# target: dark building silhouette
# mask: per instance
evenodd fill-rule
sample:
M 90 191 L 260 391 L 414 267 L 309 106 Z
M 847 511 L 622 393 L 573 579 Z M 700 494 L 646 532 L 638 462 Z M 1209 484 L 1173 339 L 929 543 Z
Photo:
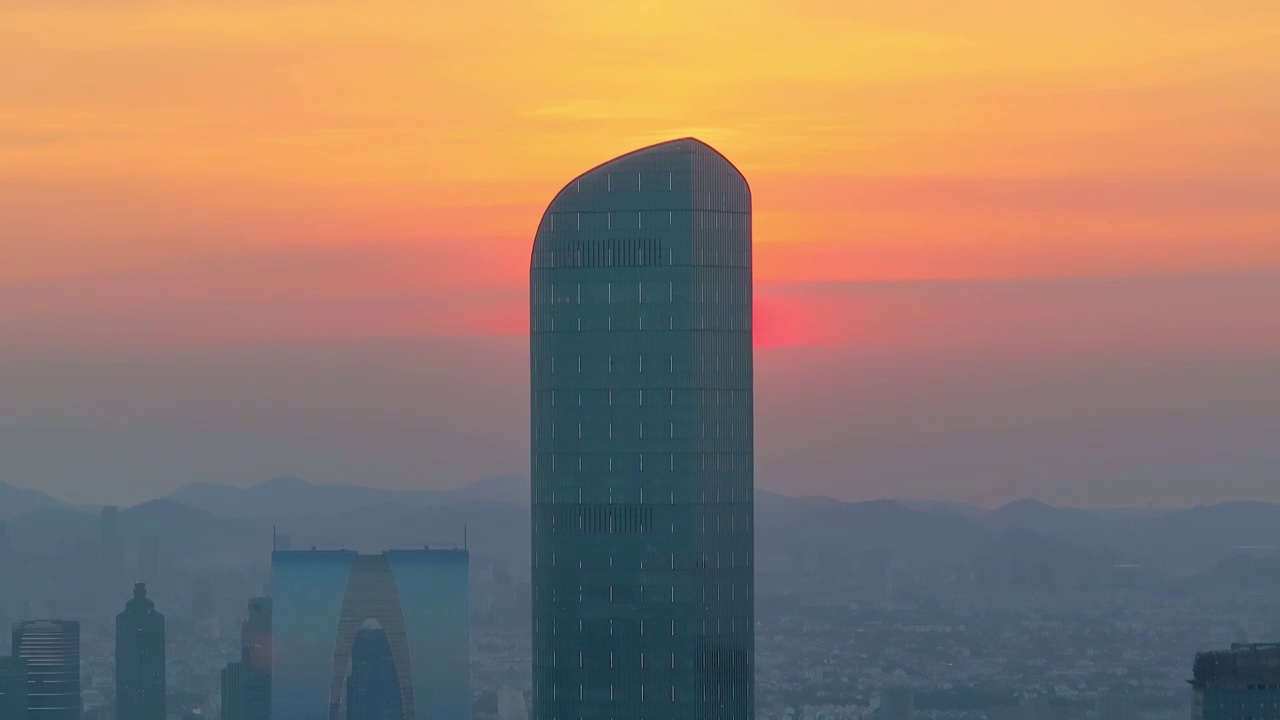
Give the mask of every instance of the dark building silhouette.
M 12 655 L 21 659 L 26 667 L 28 720 L 81 720 L 80 659 L 80 629 L 78 621 L 46 620 L 16 622 L 12 629 Z
M 143 536 L 138 539 L 138 581 L 148 584 L 155 588 L 160 580 L 160 542 L 157 536 Z
M 746 180 L 722 154 L 696 139 L 686 138 L 641 149 L 603 164 L 570 181 L 551 202 L 538 226 L 531 259 L 531 414 L 533 665 L 532 720 L 609 719 L 715 720 L 753 717 L 753 407 L 751 194 Z
M 221 720 L 246 720 L 248 680 L 246 669 L 242 663 L 233 661 L 227 664 L 221 671 L 221 707 L 220 716 Z
M 20 659 L 9 656 L 0 656 L 0 720 L 27 720 L 27 678 L 24 664 Z
M 1280 720 L 1280 644 L 1234 644 L 1230 650 L 1197 653 L 1193 667 L 1193 678 L 1190 682 L 1193 690 L 1192 720 Z
M 401 708 L 406 720 L 470 720 L 470 700 L 468 551 L 423 549 L 390 551 L 375 555 L 362 555 L 352 551 L 276 551 L 272 557 L 272 720 L 341 720 L 341 709 L 347 706 L 346 679 L 357 634 L 370 621 L 375 621 L 388 638 Z
M 400 697 L 397 672 L 387 635 L 381 628 L 364 628 L 359 631 L 353 644 L 351 655 L 351 673 L 348 678 L 346 720 L 405 720 Z
M 243 669 L 245 689 L 243 699 L 245 720 L 270 720 L 272 697 L 272 623 L 273 609 L 271 597 L 251 598 L 248 605 L 248 617 L 241 625 L 241 664 Z
M 165 617 L 156 610 L 153 602 L 147 598 L 145 584 L 136 583 L 133 597 L 116 619 L 115 656 L 116 717 L 132 720 L 165 720 Z

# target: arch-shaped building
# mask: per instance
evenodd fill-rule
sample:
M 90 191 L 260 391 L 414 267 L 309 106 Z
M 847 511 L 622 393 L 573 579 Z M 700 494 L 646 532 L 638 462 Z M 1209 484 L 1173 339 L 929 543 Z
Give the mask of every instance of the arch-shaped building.
M 272 713 L 273 720 L 344 720 L 346 681 L 358 632 L 371 621 L 385 633 L 396 676 L 400 705 L 407 720 L 470 720 L 468 558 L 466 550 L 395 550 L 376 555 L 362 555 L 350 550 L 275 551 L 272 556 L 273 621 L 272 626 L 273 668 Z
M 606 162 L 569 182 L 550 203 L 537 229 L 531 260 L 531 444 L 533 571 L 533 720 L 748 718 L 753 716 L 753 421 L 751 195 L 746 179 L 723 155 L 699 140 L 687 138 L 647 147 Z

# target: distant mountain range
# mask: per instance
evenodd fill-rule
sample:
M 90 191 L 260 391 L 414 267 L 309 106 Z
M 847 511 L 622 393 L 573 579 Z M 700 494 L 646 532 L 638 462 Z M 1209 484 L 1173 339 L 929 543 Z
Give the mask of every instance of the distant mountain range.
M 992 510 L 960 503 L 905 500 L 845 502 L 823 497 L 793 497 L 759 490 L 756 498 L 757 552 L 762 562 L 795 563 L 798 558 L 824 557 L 834 567 L 852 567 L 879 553 L 904 566 L 972 565 L 982 559 L 1068 564 L 1084 562 L 1156 566 L 1175 574 L 1200 572 L 1235 554 L 1271 554 L 1280 544 L 1280 504 L 1236 502 L 1178 510 L 1090 510 L 1056 507 L 1034 500 L 1020 500 Z M 450 491 L 402 491 L 346 485 L 319 485 L 294 477 L 279 477 L 247 488 L 215 484 L 190 484 L 166 496 L 119 512 L 122 536 L 158 535 L 170 546 L 209 560 L 242 561 L 245 553 L 261 557 L 271 541 L 272 526 L 291 537 L 295 547 L 313 544 L 366 550 L 433 545 L 469 544 L 474 554 L 516 569 L 529 563 L 528 479 L 513 476 L 487 479 Z M 75 507 L 43 493 L 0 483 L 0 519 L 6 519 L 16 547 L 63 547 L 77 536 L 95 537 L 97 522 L 93 508 Z
M 344 484 L 313 484 L 294 476 L 281 476 L 247 487 L 208 483 L 189 484 L 171 493 L 166 498 L 225 516 L 258 519 L 337 514 L 368 506 L 395 505 L 416 509 L 468 501 L 508 502 L 528 505 L 528 480 L 515 476 L 497 477 L 476 481 L 453 491 L 419 490 L 395 490 Z
M 8 520 L 40 508 L 47 508 L 70 507 L 65 503 L 61 502 L 38 490 L 18 487 L 0 481 L 0 520 Z

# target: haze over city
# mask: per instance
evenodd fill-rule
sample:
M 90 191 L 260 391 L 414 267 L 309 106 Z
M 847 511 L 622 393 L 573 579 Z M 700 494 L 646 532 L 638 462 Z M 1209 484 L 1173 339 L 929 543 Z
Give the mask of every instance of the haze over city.
M 0 720 L 1280 720 L 1280 23 L 1275 0 L 992 0 L 985 2 L 830 0 L 6 0 L 0 6 L 0 621 Z

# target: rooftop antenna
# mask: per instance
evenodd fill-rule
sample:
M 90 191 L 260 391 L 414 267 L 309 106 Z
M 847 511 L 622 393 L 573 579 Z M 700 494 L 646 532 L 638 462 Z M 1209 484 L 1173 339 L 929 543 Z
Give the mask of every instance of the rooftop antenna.
M 467 536 L 467 526 L 464 522 L 464 548 L 463 546 L 464 551 L 468 549 Z
M 274 554 L 277 550 L 277 526 L 273 524 L 272 531 L 272 551 Z

